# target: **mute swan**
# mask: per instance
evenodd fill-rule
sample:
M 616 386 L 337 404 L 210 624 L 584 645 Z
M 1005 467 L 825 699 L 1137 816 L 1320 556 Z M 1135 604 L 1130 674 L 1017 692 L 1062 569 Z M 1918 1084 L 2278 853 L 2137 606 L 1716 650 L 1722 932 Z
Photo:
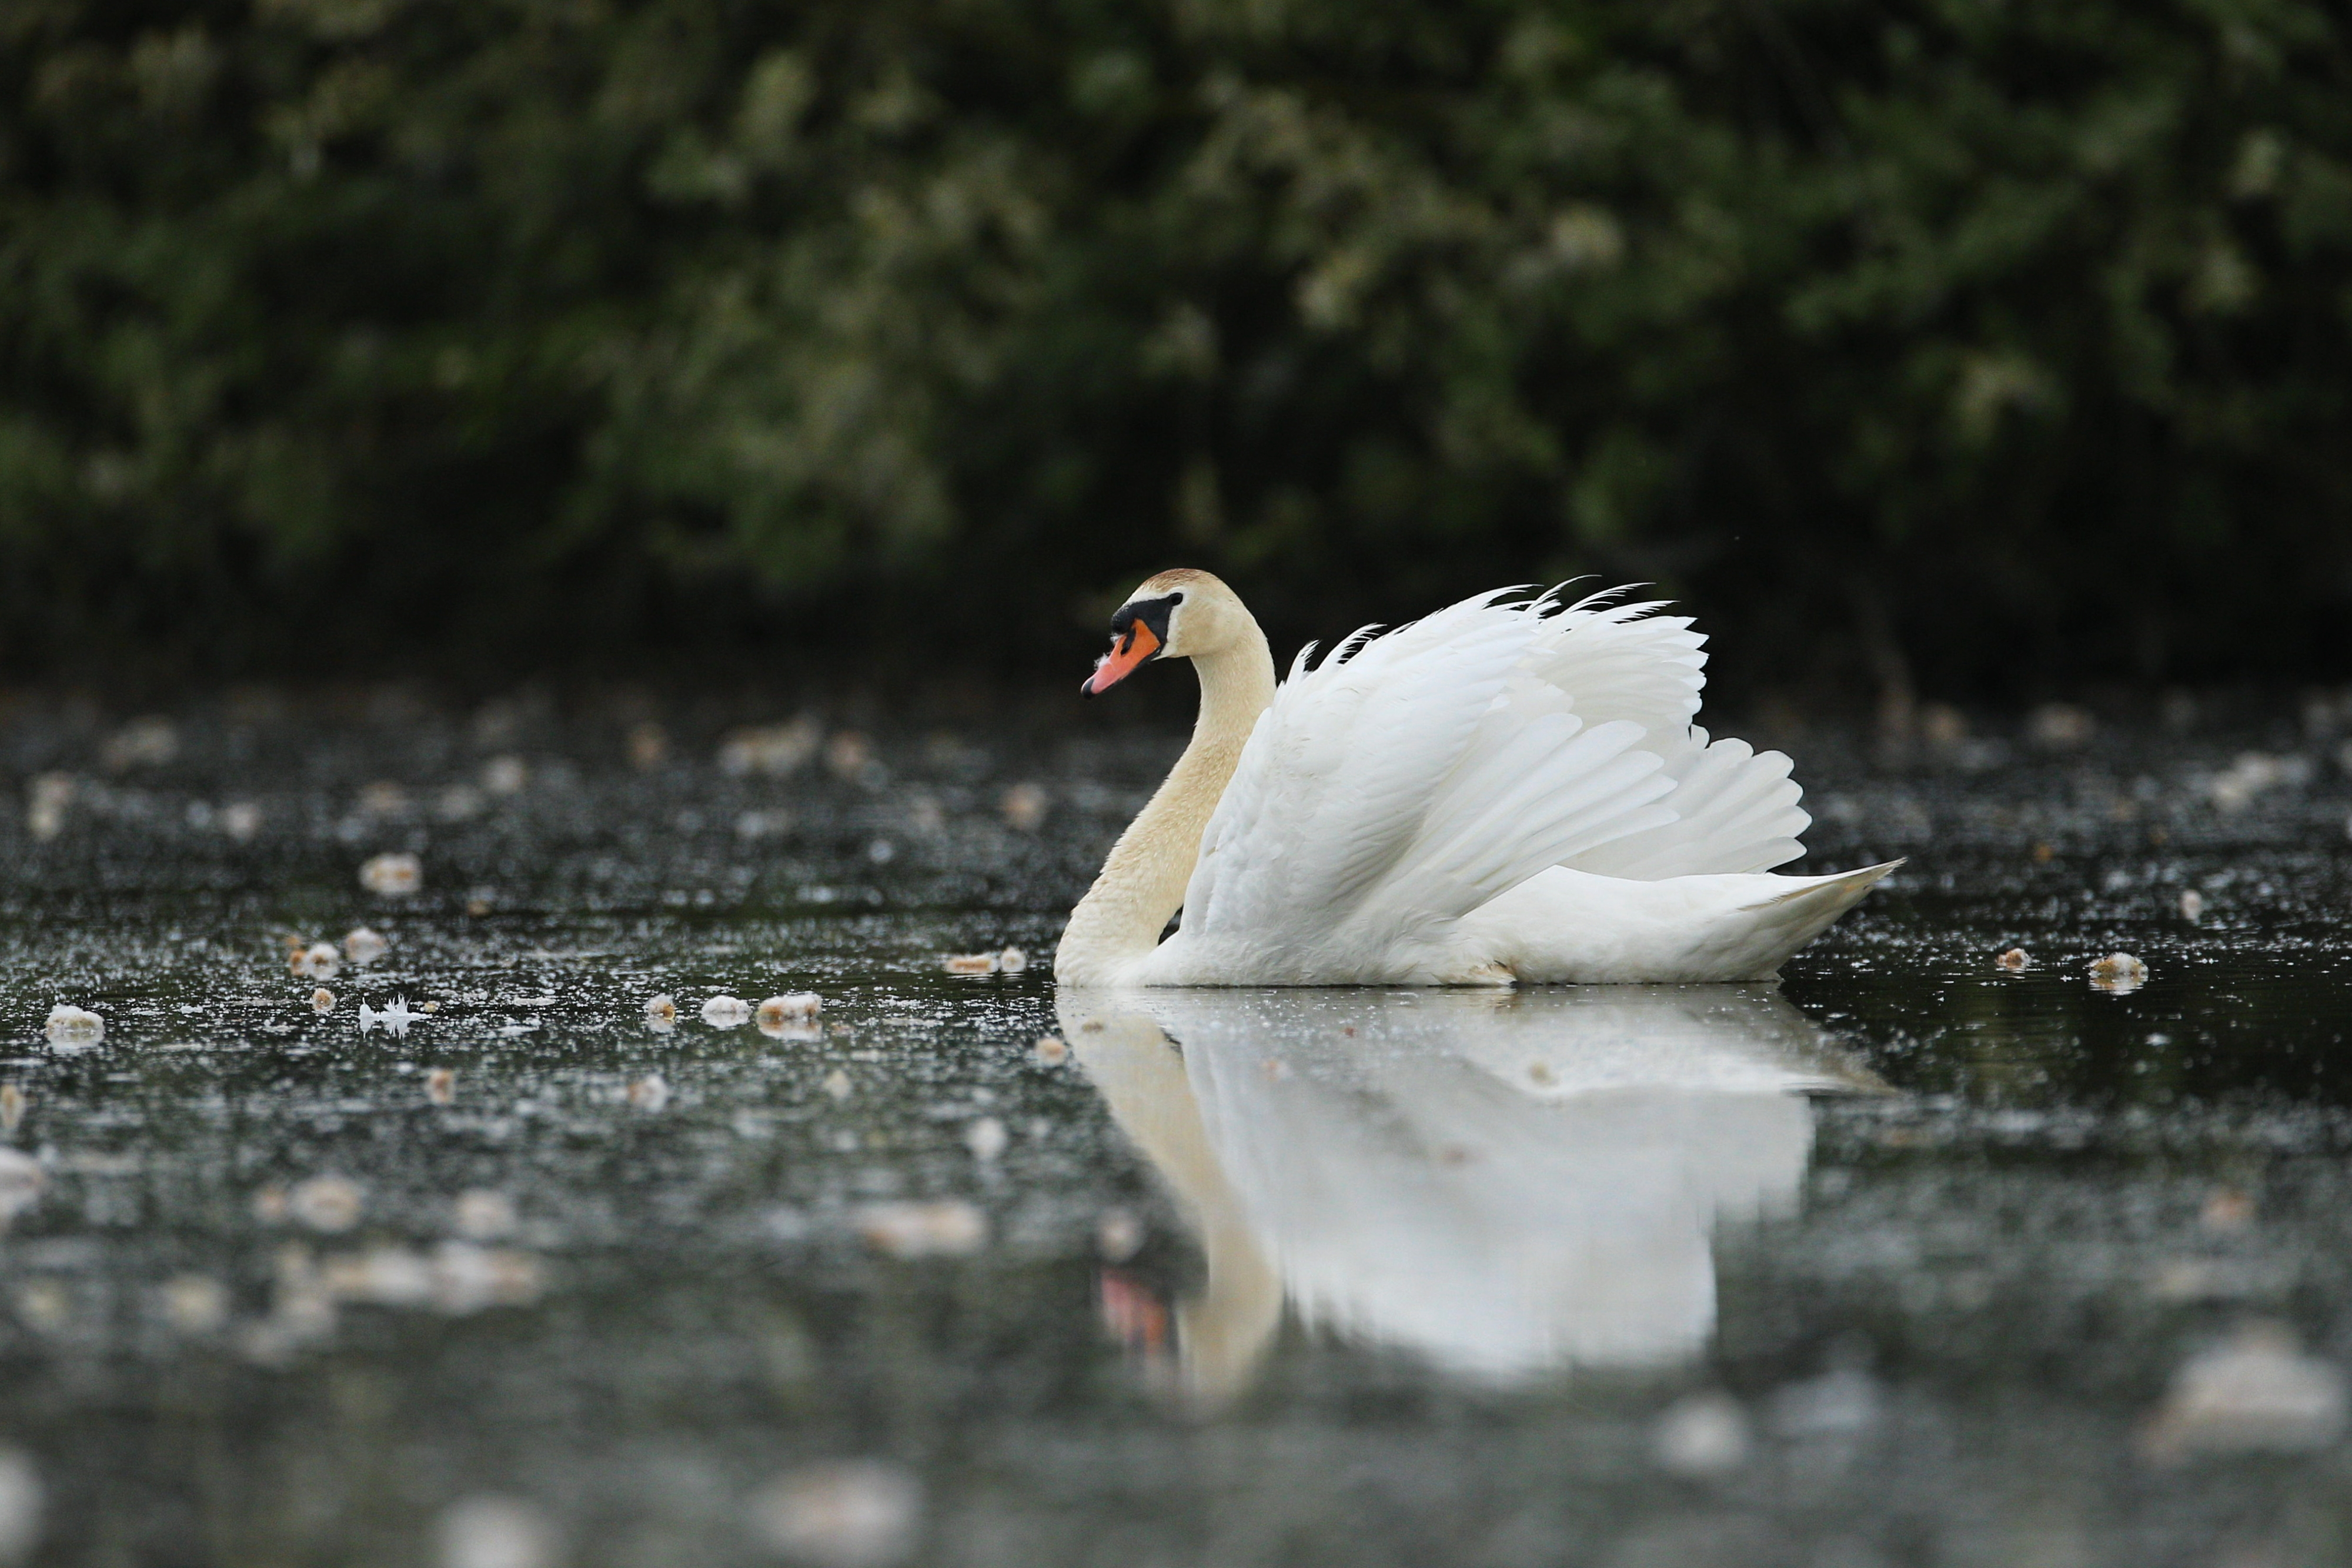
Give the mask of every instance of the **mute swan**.
M 1328 985 L 1704 982 L 1766 979 L 1900 862 L 1824 877 L 1765 874 L 1803 852 L 1797 837 L 1809 824 L 1786 758 L 1696 727 L 1705 639 L 1655 603 L 1515 599 L 1510 589 L 1475 596 L 1382 636 L 1361 630 L 1310 671 L 1303 650 L 1279 688 L 1266 639 L 1237 595 L 1210 573 L 1182 569 L 1150 577 L 1112 617 L 1113 646 L 1081 689 L 1098 695 L 1150 661 L 1190 658 L 1202 685 L 1192 740 L 1072 913 L 1055 957 L 1057 979 L 1080 986 Z M 1159 940 L 1181 907 L 1181 929 Z

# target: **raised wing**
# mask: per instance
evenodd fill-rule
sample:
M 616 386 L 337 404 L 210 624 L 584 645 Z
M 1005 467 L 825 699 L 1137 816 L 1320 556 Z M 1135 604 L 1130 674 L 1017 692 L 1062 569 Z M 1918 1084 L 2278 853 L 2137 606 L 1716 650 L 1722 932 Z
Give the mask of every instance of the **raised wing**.
M 1383 637 L 1360 633 L 1311 672 L 1303 653 L 1256 728 L 1205 834 L 1182 916 L 1187 938 L 1247 942 L 1262 961 L 1278 953 L 1316 951 L 1328 971 L 1338 955 L 1393 953 L 1398 945 L 1440 939 L 1445 925 L 1548 866 L 1675 818 L 1656 802 L 1675 787 L 1662 755 L 1643 746 L 1649 730 L 1631 716 L 1591 720 L 1557 684 L 1563 612 L 1548 600 L 1506 603 L 1508 590 L 1467 601 Z M 1663 684 L 1636 653 L 1611 644 L 1595 706 L 1628 710 L 1657 698 L 1696 703 L 1695 664 L 1680 664 Z

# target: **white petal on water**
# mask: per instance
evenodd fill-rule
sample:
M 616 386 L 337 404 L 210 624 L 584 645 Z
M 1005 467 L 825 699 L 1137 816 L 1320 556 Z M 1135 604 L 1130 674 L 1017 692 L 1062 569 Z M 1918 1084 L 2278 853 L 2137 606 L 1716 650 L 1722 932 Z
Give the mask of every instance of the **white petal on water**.
M 1005 822 L 1014 830 L 1024 832 L 1034 832 L 1042 825 L 1050 804 L 1050 798 L 1043 788 L 1034 783 L 1023 782 L 1007 789 L 999 800 L 999 810 Z
M 492 758 L 484 764 L 481 774 L 481 787 L 489 795 L 502 797 L 516 795 L 523 790 L 529 784 L 529 767 L 520 757 L 508 755 Z
M 1040 1063 L 1049 1066 L 1058 1066 L 1068 1059 L 1068 1047 L 1063 1040 L 1056 1036 L 1047 1035 L 1038 1039 L 1033 1048 L 1033 1055 Z
M 993 1161 L 1000 1157 L 1007 1146 L 1009 1137 L 1003 1124 L 995 1117 L 986 1116 L 976 1119 L 966 1126 L 963 1136 L 965 1144 L 976 1159 L 985 1163 Z
M 219 820 L 223 830 L 232 841 L 241 843 L 249 841 L 257 836 L 262 824 L 262 813 L 259 807 L 250 802 L 240 801 L 229 803 L 222 810 Z
M 2334 1443 L 2346 1427 L 2347 1399 L 2344 1375 L 2331 1363 L 2301 1354 L 2291 1332 L 2277 1324 L 2255 1324 L 2187 1360 L 2174 1375 L 2167 1398 L 2143 1436 L 2143 1451 L 2151 1458 L 2166 1463 L 2200 1453 L 2311 1451 Z
M 540 1260 L 530 1253 L 512 1249 L 488 1247 L 463 1240 L 449 1240 L 437 1247 L 432 1260 L 433 1304 L 437 1311 L 453 1315 L 465 1315 L 494 1306 L 522 1307 L 535 1303 L 545 1288 Z
M 63 1046 L 86 1046 L 97 1043 L 103 1039 L 105 1029 L 103 1020 L 98 1014 L 69 1004 L 59 1004 L 53 1008 L 47 1019 L 45 1030 L 47 1040 L 53 1044 Z
M 369 927 L 362 926 L 353 929 L 345 936 L 341 944 L 343 955 L 352 965 L 364 967 L 382 957 L 388 946 L 385 938 Z
M 942 965 L 949 973 L 962 976 L 985 976 L 997 973 L 1001 966 L 1001 956 L 995 952 L 946 956 Z
M 0 1564 L 26 1561 L 40 1540 L 45 1490 L 35 1462 L 24 1450 L 12 1447 L 0 1447 Z
M 724 993 L 709 998 L 700 1008 L 701 1019 L 707 1024 L 718 1028 L 737 1028 L 749 1021 L 751 1016 L 751 1005 L 735 997 Z
M 813 718 L 803 717 L 789 724 L 738 729 L 725 737 L 718 754 L 719 767 L 730 776 L 759 775 L 779 779 L 798 770 L 815 751 L 822 737 L 822 730 Z
M 2199 890 L 2191 888 L 2183 890 L 2179 896 L 2179 908 L 2182 917 L 2192 925 L 2200 922 L 2205 908 L 2205 899 Z
M 1790 1439 L 1858 1435 L 1875 1424 L 1881 1413 L 1882 1395 L 1875 1379 L 1857 1367 L 1838 1368 L 1814 1378 L 1785 1385 L 1772 1396 L 1769 1423 L 1775 1434 Z
M 287 1209 L 297 1221 L 315 1230 L 336 1234 L 350 1229 L 359 1219 L 365 1198 L 361 1187 L 347 1178 L 335 1175 L 322 1175 L 298 1183 L 286 1195 Z
M 229 1321 L 230 1295 L 224 1282 L 209 1275 L 186 1272 L 166 1281 L 159 1291 L 159 1306 L 164 1321 L 176 1333 L 189 1336 L 203 1336 L 216 1333 Z
M 463 1499 L 444 1511 L 437 1524 L 440 1568 L 555 1568 L 562 1557 L 558 1532 L 546 1514 L 530 1502 L 509 1497 L 484 1495 Z
M 1004 974 L 1025 972 L 1029 958 L 1024 950 L 1016 946 L 1007 946 L 998 956 L 1000 968 Z
M 674 998 L 667 994 L 659 994 L 650 998 L 646 1005 L 646 1020 L 648 1028 L 657 1033 L 668 1033 L 675 1030 L 677 1017 L 677 1010 Z
M 0 1133 L 13 1134 L 21 1124 L 28 1103 L 27 1097 L 20 1087 L 12 1082 L 0 1085 Z
M 463 1238 L 478 1242 L 499 1239 L 512 1234 L 518 1221 L 512 1202 L 504 1193 L 478 1187 L 461 1193 L 457 1200 L 454 1213 L 455 1228 Z
M 822 1087 L 828 1095 L 837 1102 L 845 1101 L 853 1091 L 853 1084 L 845 1071 L 836 1068 L 823 1081 Z
M 2136 956 L 2117 952 L 2093 961 L 2088 968 L 2094 988 L 2114 994 L 2127 994 L 2144 986 L 2148 978 L 2147 966 Z
M 367 891 L 383 896 L 402 896 L 415 894 L 422 885 L 422 866 L 418 856 L 407 853 L 386 853 L 372 857 L 362 865 L 359 873 L 360 884 Z
M 2013 946 L 2000 953 L 1995 960 L 1997 967 L 2011 972 L 2020 972 L 2031 967 L 2031 958 L 2024 949 Z
M 337 999 L 333 992 L 322 987 L 314 990 L 310 1000 L 315 1012 L 322 1015 L 331 1011 Z
M 456 1089 L 456 1074 L 454 1070 L 445 1067 L 431 1069 L 425 1075 L 425 1091 L 427 1099 L 433 1104 L 446 1106 L 454 1103 Z
M 648 1112 L 659 1112 L 667 1106 L 670 1094 L 665 1080 L 659 1073 L 653 1073 L 631 1083 L 625 1092 L 626 1103 L 635 1109 Z
M 297 949 L 291 956 L 289 963 L 292 973 L 298 977 L 322 980 L 333 977 L 341 967 L 341 954 L 334 946 L 322 942 Z
M 1664 1412 L 1653 1430 L 1653 1450 L 1660 1465 L 1675 1474 L 1696 1478 L 1725 1474 L 1738 1468 L 1748 1458 L 1750 1444 L 1748 1419 L 1738 1401 L 1720 1392 L 1711 1391 L 1689 1395 Z
M 770 1549 L 815 1568 L 889 1568 L 905 1561 L 914 1548 L 921 1521 L 922 1492 L 917 1479 L 900 1465 L 879 1460 L 849 1460 L 809 1466 L 783 1475 L 750 1500 L 751 1526 Z
M 47 841 L 55 838 L 63 831 L 67 811 L 76 798 L 79 785 L 73 777 L 63 773 L 53 772 L 36 776 L 27 788 L 27 830 L 37 841 Z
M 986 1242 L 989 1228 L 985 1215 L 972 1204 L 958 1199 L 873 1204 L 858 1211 L 857 1230 L 869 1246 L 891 1257 L 907 1260 L 935 1256 L 961 1256 L 976 1251 Z

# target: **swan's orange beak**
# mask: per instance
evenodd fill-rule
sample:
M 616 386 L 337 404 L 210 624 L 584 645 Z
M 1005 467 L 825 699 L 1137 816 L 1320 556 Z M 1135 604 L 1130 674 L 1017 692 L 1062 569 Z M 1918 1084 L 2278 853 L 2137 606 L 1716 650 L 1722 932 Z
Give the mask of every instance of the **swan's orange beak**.
M 1130 622 L 1109 652 L 1099 660 L 1093 674 L 1081 685 L 1082 695 L 1088 696 L 1098 695 L 1118 683 L 1160 649 L 1161 643 L 1150 628 L 1139 620 Z

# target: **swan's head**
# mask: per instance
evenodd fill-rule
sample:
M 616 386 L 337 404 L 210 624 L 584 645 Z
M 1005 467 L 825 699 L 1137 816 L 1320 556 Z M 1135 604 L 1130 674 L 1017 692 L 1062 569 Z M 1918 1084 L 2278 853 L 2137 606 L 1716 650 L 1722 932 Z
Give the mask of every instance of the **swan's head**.
M 1213 575 L 1194 570 L 1178 569 L 1158 574 L 1143 582 L 1111 618 L 1112 646 L 1080 689 L 1088 697 L 1108 690 L 1142 664 L 1156 659 L 1197 657 L 1220 652 L 1242 635 L 1242 627 L 1255 625 L 1235 593 Z

